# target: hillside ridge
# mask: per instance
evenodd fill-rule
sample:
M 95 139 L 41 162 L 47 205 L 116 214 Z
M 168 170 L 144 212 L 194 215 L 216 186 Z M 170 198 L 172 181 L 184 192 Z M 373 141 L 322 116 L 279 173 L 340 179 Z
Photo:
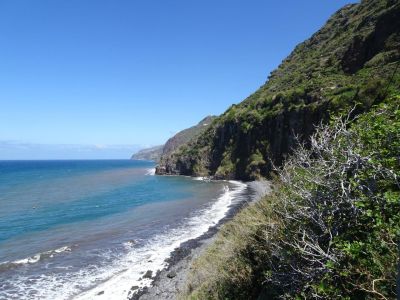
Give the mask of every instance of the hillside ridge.
M 158 162 L 162 154 L 163 149 L 164 145 L 158 145 L 153 147 L 142 149 L 132 155 L 131 158 L 133 160 L 146 160 Z
M 149 160 L 158 163 L 164 158 L 168 156 L 182 145 L 187 143 L 194 138 L 195 138 L 210 126 L 213 121 L 216 117 L 211 115 L 204 118 L 197 124 L 191 127 L 182 130 L 175 134 L 173 137 L 169 138 L 165 144 L 142 149 L 132 155 L 130 159 L 139 160 Z
M 269 175 L 273 165 L 280 166 L 291 152 L 299 140 L 307 143 L 317 124 L 328 121 L 331 116 L 347 110 L 357 104 L 357 110 L 353 113 L 360 113 L 383 100 L 388 92 L 388 81 L 393 80 L 392 86 L 399 86 L 400 76 L 391 77 L 400 57 L 400 2 L 393 0 L 364 0 L 357 4 L 347 5 L 335 13 L 320 30 L 295 48 L 291 54 L 272 72 L 263 86 L 238 105 L 233 105 L 224 113 L 213 121 L 212 125 L 195 139 L 189 141 L 163 157 L 160 163 L 158 174 L 176 174 L 196 176 L 212 176 L 218 179 L 235 179 L 250 180 Z

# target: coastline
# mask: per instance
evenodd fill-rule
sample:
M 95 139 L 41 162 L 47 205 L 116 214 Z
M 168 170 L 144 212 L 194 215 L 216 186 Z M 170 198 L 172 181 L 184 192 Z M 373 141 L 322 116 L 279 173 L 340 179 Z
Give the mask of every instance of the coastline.
M 247 199 L 235 204 L 231 206 L 225 217 L 220 220 L 217 224 L 209 228 L 207 232 L 196 238 L 187 241 L 183 243 L 171 253 L 170 257 L 166 261 L 168 266 L 159 272 L 152 277 L 153 274 L 146 274 L 143 276 L 153 280 L 150 287 L 139 288 L 138 286 L 132 286 L 128 299 L 133 300 L 166 299 L 176 299 L 176 297 L 185 287 L 186 279 L 190 269 L 192 261 L 198 257 L 208 246 L 215 238 L 216 234 L 222 225 L 230 220 L 244 207 L 250 203 L 258 200 L 273 190 L 270 181 L 262 181 L 253 181 L 247 183 Z

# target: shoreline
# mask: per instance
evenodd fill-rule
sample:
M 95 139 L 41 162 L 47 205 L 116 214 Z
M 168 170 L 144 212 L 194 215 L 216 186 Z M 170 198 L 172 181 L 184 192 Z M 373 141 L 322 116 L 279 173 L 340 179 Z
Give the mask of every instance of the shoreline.
M 235 204 L 230 207 L 226 215 L 215 225 L 209 228 L 207 232 L 196 238 L 184 242 L 177 248 L 172 251 L 169 258 L 166 261 L 168 265 L 163 270 L 159 271 L 153 276 L 153 274 L 145 274 L 144 276 L 153 280 L 150 287 L 139 288 L 138 286 L 132 286 L 128 300 L 168 299 L 175 299 L 177 295 L 185 288 L 186 279 L 189 272 L 192 261 L 202 253 L 214 239 L 221 226 L 230 220 L 243 208 L 252 202 L 259 200 L 262 197 L 271 192 L 272 188 L 271 182 L 267 181 L 253 181 L 247 183 L 246 191 L 247 195 L 246 199 Z

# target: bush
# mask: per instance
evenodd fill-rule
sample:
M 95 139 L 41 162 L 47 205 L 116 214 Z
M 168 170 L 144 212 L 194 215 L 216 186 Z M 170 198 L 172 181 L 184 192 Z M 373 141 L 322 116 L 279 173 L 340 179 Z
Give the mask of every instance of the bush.
M 331 299 L 396 299 L 396 269 L 398 262 L 397 244 L 400 234 L 400 184 L 398 179 L 400 175 L 400 118 L 399 97 L 395 97 L 350 124 L 348 120 L 337 119 L 329 126 L 320 126 L 312 137 L 310 149 L 300 145 L 278 173 L 275 192 L 260 201 L 249 206 L 223 227 L 217 236 L 214 244 L 194 263 L 184 298 L 199 299 L 248 299 L 261 298 L 265 299 L 288 298 L 306 299 L 310 298 Z

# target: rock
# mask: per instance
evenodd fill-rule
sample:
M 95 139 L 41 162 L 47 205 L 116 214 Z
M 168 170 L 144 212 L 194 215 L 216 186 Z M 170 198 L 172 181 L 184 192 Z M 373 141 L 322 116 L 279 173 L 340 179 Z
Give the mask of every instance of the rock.
M 132 286 L 130 290 L 133 291 L 137 290 L 138 288 L 139 290 L 139 286 Z
M 103 295 L 104 293 L 104 291 L 101 291 L 96 294 L 98 295 Z
M 168 273 L 167 276 L 169 278 L 173 278 L 177 276 L 177 273 L 174 271 L 172 271 Z
M 156 168 L 156 172 L 154 172 L 158 175 L 165 175 L 166 173 L 166 168 L 162 166 L 157 166 Z
M 137 243 L 136 240 L 132 239 L 132 240 L 127 241 L 127 244 L 130 246 L 132 246 L 136 244 Z
M 152 272 L 153 271 L 149 270 L 143 275 L 143 278 L 151 279 L 152 277 Z

